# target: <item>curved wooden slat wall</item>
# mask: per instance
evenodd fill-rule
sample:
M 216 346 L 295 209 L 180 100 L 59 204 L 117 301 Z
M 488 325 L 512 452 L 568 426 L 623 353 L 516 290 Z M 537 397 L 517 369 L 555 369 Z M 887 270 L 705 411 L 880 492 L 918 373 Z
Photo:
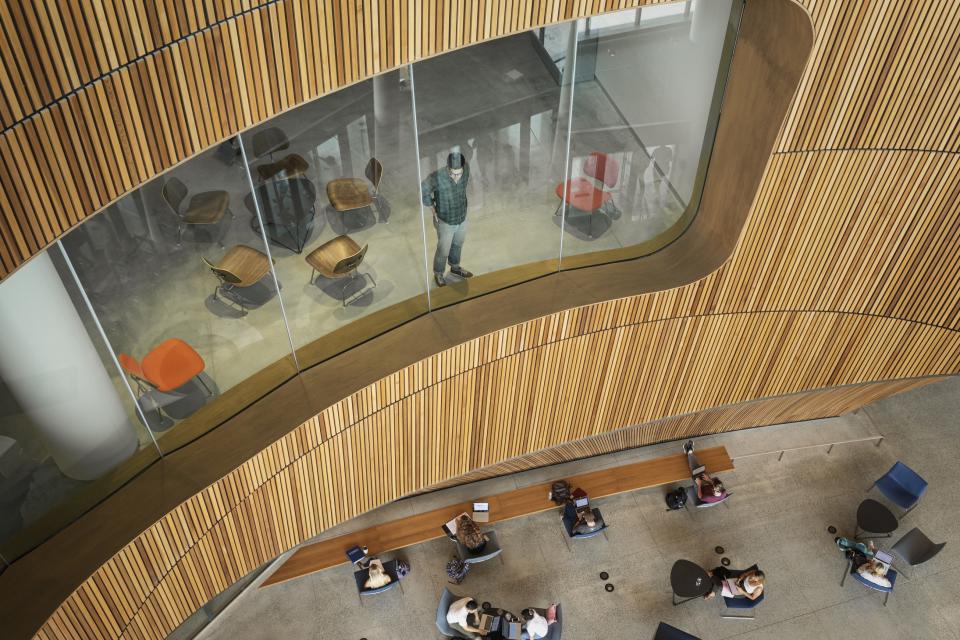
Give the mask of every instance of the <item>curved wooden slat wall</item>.
M 754 426 L 772 418 L 821 417 L 927 381 L 906 380 L 811 392 L 795 397 L 760 400 L 745 406 L 711 411 L 721 397 L 746 401 L 829 385 L 861 384 L 865 373 L 877 371 L 884 378 L 910 378 L 940 360 L 945 374 L 960 361 L 960 333 L 888 318 L 819 312 L 777 312 L 631 321 L 644 305 L 636 299 L 617 301 L 557 314 L 467 342 L 395 373 L 328 408 L 165 516 L 103 565 L 59 608 L 37 636 L 41 638 L 90 637 L 162 638 L 211 597 L 273 557 L 332 526 L 395 499 L 530 452 L 560 446 L 573 455 L 610 450 L 622 441 L 645 444 L 686 435 Z M 662 416 L 669 406 L 690 415 L 630 430 L 624 437 L 613 432 L 623 425 L 641 424 Z M 910 358 L 901 357 L 904 343 L 915 349 Z M 752 336 L 748 354 L 742 341 L 739 336 Z M 602 435 L 579 446 L 570 442 Z
M 558 447 L 529 463 L 696 433 L 823 415 L 825 407 L 843 411 L 915 383 L 896 379 L 956 373 L 960 367 L 960 164 L 955 156 L 960 84 L 960 14 L 949 2 L 895 0 L 872 3 L 807 0 L 816 28 L 816 46 L 735 253 L 718 271 L 688 286 L 565 311 L 490 334 L 424 359 L 332 405 L 173 510 L 113 556 L 68 597 L 38 633 L 39 638 L 159 638 L 211 596 L 251 569 L 313 534 L 391 499 L 480 470 L 504 470 L 535 450 Z M 635 4 L 594 2 L 385 2 L 388 19 L 355 10 L 372 4 L 343 0 L 324 13 L 316 3 L 285 0 L 169 47 L 81 91 L 3 134 L 0 152 L 6 171 L 0 171 L 0 261 L 8 272 L 56 235 L 135 184 L 225 136 L 304 99 L 397 63 L 536 24 Z M 0 577 L 0 606 L 14 638 L 32 633 L 48 611 L 18 591 L 30 578 L 15 565 Z M 181 98 L 199 77 L 208 96 L 227 95 L 223 111 L 204 110 L 208 98 Z M 360 461 L 382 455 L 385 472 L 375 478 L 363 473 Z M 64 590 L 53 571 L 32 580 L 56 594 Z M 22 183 L 40 191 L 23 190 L 26 209 L 7 206 Z M 43 167 L 64 169 L 70 173 L 59 185 Z M 658 424 L 617 434 L 623 426 L 651 422 Z M 94 118 L 103 118 L 102 136 L 92 135 Z M 280 46 L 282 34 L 294 34 L 292 47 Z

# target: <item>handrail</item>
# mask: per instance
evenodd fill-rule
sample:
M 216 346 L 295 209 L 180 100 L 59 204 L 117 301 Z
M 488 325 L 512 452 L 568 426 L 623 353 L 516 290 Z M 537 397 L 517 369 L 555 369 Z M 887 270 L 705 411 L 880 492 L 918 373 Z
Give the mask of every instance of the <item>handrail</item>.
M 879 446 L 886 436 L 880 435 L 861 438 L 809 445 L 783 448 L 760 452 L 745 454 L 737 456 L 731 456 L 732 461 L 736 461 L 740 459 L 765 455 L 770 455 L 778 453 L 778 461 L 781 461 L 785 452 L 823 447 L 827 447 L 827 454 L 831 453 L 835 445 L 850 444 L 876 440 L 875 446 Z

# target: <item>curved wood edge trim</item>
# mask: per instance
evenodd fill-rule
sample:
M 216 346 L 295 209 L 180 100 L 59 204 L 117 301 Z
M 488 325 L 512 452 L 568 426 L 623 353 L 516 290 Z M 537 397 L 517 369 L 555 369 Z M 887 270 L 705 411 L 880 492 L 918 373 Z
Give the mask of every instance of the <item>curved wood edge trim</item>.
M 405 367 L 463 342 L 525 321 L 580 306 L 686 285 L 713 272 L 729 257 L 741 233 L 785 115 L 813 46 L 813 27 L 806 10 L 791 0 L 751 0 L 745 7 L 699 214 L 683 236 L 661 251 L 640 259 L 561 272 L 432 312 L 308 370 L 204 436 L 149 467 L 122 489 L 38 548 L 14 563 L 0 578 L 0 617 L 11 621 L 8 630 L 12 637 L 33 634 L 78 585 L 126 544 L 175 507 L 208 486 L 305 421 L 355 391 Z

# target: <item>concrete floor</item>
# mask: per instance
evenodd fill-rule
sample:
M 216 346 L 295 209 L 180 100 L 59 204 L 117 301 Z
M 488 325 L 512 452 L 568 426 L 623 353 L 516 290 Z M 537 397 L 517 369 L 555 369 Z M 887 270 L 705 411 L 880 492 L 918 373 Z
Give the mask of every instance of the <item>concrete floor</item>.
M 610 525 L 608 541 L 601 538 L 575 542 L 567 552 L 556 513 L 550 512 L 497 524 L 505 565 L 494 561 L 475 567 L 456 591 L 515 610 L 561 601 L 564 611 L 564 637 L 573 640 L 596 638 L 652 638 L 658 621 L 665 621 L 708 640 L 724 638 L 847 640 L 923 639 L 948 640 L 960 638 L 960 585 L 954 578 L 960 565 L 960 480 L 955 473 L 957 416 L 960 412 L 960 378 L 955 378 L 876 403 L 854 414 L 831 419 L 756 429 L 700 439 L 700 447 L 723 444 L 736 459 L 736 470 L 722 477 L 734 493 L 730 507 L 689 514 L 664 510 L 662 489 L 639 491 L 596 501 Z M 385 640 L 440 637 L 433 623 L 438 595 L 447 584 L 443 566 L 452 554 L 450 541 L 441 539 L 385 555 L 407 558 L 414 570 L 399 589 L 366 599 L 362 608 L 355 593 L 350 568 L 343 565 L 267 589 L 250 588 L 198 637 L 205 639 L 320 638 Z M 918 526 L 935 541 L 949 542 L 941 554 L 900 581 L 884 608 L 882 595 L 851 581 L 839 587 L 844 561 L 826 527 L 834 524 L 842 534 L 852 535 L 856 508 L 868 486 L 900 458 L 933 483 L 918 507 L 904 519 L 893 540 Z M 675 559 L 686 558 L 708 567 L 719 565 L 716 545 L 722 545 L 735 568 L 757 562 L 768 576 L 766 601 L 757 608 L 755 621 L 721 620 L 719 603 L 695 601 L 676 608 L 670 604 L 669 570 Z M 584 471 L 677 452 L 680 443 L 664 444 L 497 479 L 393 503 L 326 533 L 334 535 L 437 506 Z M 879 448 L 870 442 L 837 445 L 828 456 L 825 446 L 786 453 L 778 463 L 778 449 L 868 437 L 879 434 L 885 437 Z M 607 571 L 617 590 L 606 593 L 598 572 Z

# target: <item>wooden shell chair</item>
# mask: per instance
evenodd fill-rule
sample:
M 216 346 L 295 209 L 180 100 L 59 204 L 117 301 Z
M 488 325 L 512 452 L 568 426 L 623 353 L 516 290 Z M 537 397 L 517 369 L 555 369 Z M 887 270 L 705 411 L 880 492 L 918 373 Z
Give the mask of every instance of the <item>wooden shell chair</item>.
M 217 299 L 218 292 L 226 294 L 225 297 L 239 305 L 242 312 L 246 314 L 247 310 L 243 302 L 244 298 L 235 290 L 249 287 L 257 283 L 265 277 L 270 271 L 270 261 L 266 255 L 258 250 L 245 245 L 238 245 L 231 248 L 216 265 L 205 258 L 201 258 L 205 264 L 218 279 L 218 284 L 214 291 L 214 299 Z
M 172 212 L 178 219 L 177 247 L 181 245 L 183 226 L 188 225 L 206 225 L 217 224 L 228 211 L 233 218 L 229 205 L 230 201 L 228 192 L 222 190 L 202 192 L 192 196 L 184 209 L 183 203 L 189 193 L 185 184 L 177 178 L 171 177 L 165 181 L 162 190 L 162 198 Z
M 330 181 L 326 186 L 328 199 L 335 210 L 341 213 L 372 206 L 377 203 L 377 199 L 379 195 L 379 188 L 383 175 L 383 165 L 375 158 L 371 158 L 366 167 L 365 172 L 366 179 L 345 177 Z M 374 189 L 371 194 L 367 184 L 368 180 Z
M 348 300 L 346 293 L 347 286 L 358 274 L 358 268 L 363 260 L 369 245 L 365 245 L 361 248 L 353 239 L 346 235 L 341 235 L 325 243 L 310 253 L 305 259 L 312 268 L 310 283 L 313 284 L 317 272 L 329 279 L 344 279 L 344 284 L 342 290 L 342 298 L 343 306 L 347 306 Z M 362 276 L 368 278 L 373 288 L 377 285 L 371 274 L 367 273 Z M 353 296 L 351 302 L 359 298 L 362 290 Z
M 273 153 L 288 149 L 290 145 L 287 135 L 279 127 L 269 127 L 253 135 L 252 142 L 254 155 L 258 158 L 269 155 L 271 162 L 256 166 L 258 176 L 262 182 L 281 175 L 286 178 L 305 177 L 310 165 L 301 155 L 290 153 L 278 161 L 273 161 Z

